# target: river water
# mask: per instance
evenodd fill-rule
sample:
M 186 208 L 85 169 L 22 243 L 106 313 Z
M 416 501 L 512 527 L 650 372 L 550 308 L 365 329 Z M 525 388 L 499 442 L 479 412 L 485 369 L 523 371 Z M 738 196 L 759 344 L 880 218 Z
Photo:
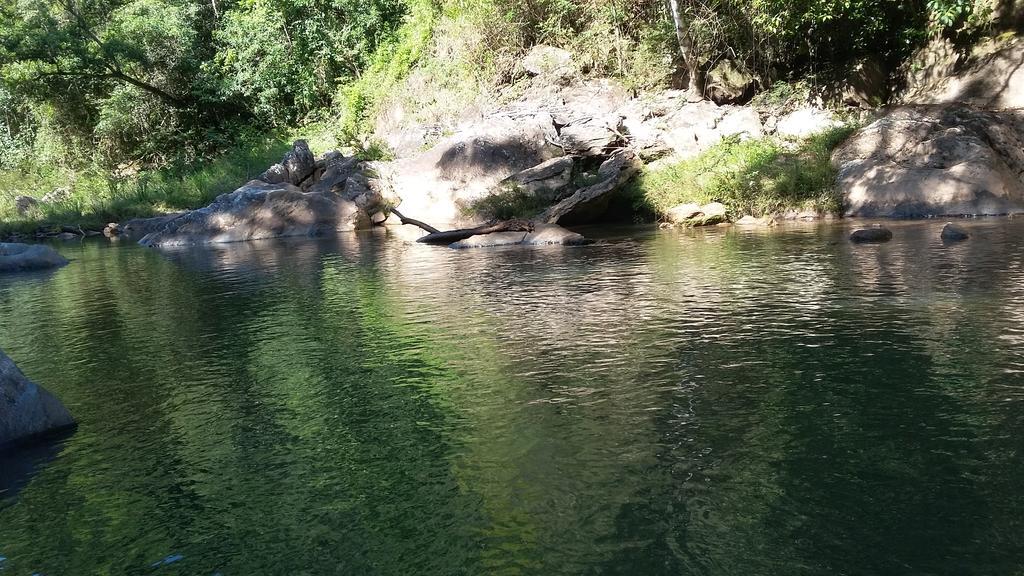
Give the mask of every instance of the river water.
M 78 432 L 58 444 L 0 464 L 0 574 L 390 575 L 733 574 L 1012 574 L 1024 564 L 1024 220 L 973 221 L 971 241 L 947 247 L 937 238 L 942 222 L 897 223 L 895 241 L 882 246 L 852 246 L 844 226 L 808 226 L 771 231 L 614 229 L 586 231 L 601 241 L 589 247 L 455 251 L 412 244 L 378 234 L 249 244 L 169 253 L 101 242 L 60 246 L 73 264 L 54 273 L 0 278 L 0 344 L 28 375 L 60 396 L 80 421 Z

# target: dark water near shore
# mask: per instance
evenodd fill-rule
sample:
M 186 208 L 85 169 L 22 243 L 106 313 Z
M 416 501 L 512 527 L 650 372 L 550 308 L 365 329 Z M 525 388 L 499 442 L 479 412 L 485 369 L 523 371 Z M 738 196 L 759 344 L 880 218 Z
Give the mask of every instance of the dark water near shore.
M 778 232 L 613 230 L 592 247 L 453 252 L 370 235 L 249 245 L 167 255 L 133 246 L 69 245 L 61 249 L 76 261 L 54 274 L 0 278 L 0 344 L 25 372 L 64 399 L 81 424 L 56 457 L 44 449 L 35 473 L 8 463 L 0 507 L 0 574 L 394 575 L 561 574 L 1020 574 L 1024 565 L 1024 220 L 973 222 L 974 240 L 947 248 L 937 239 L 941 221 L 896 225 L 896 241 L 882 246 L 850 246 L 841 227 L 811 227 Z

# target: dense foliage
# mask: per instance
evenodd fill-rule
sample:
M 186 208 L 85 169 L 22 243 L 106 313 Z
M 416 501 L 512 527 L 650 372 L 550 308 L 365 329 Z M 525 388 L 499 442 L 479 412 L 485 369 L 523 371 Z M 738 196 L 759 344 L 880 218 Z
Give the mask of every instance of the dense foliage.
M 414 108 L 429 99 L 434 88 L 507 84 L 516 78 L 515 62 L 532 44 L 547 43 L 567 47 L 576 54 L 586 73 L 619 76 L 638 89 L 669 83 L 681 64 L 671 10 L 659 0 L 0 0 L 0 170 L 46 166 L 79 167 L 89 165 L 122 172 L 192 160 L 226 148 L 244 126 L 276 128 L 332 118 L 344 139 L 354 139 L 370 131 L 379 106 L 417 69 L 428 70 L 426 82 L 415 87 Z M 933 33 L 964 34 L 983 21 L 984 10 L 968 0 L 673 0 L 694 46 L 699 66 L 709 67 L 724 57 L 738 60 L 768 80 L 841 70 L 864 55 L 895 62 Z

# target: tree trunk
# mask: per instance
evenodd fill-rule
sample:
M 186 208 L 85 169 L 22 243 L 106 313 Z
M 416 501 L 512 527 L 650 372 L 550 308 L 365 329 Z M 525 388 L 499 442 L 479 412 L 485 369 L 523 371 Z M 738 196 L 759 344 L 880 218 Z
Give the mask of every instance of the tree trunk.
M 676 35 L 681 54 L 689 76 L 689 90 L 699 94 L 703 94 L 703 79 L 699 69 L 699 62 L 690 31 L 690 25 L 686 21 L 680 4 L 681 0 L 668 0 L 669 5 L 673 20 Z
M 482 235 L 500 232 L 532 232 L 534 228 L 534 222 L 516 219 L 503 221 L 493 221 L 474 228 L 440 231 L 433 227 L 420 221 L 406 217 L 393 208 L 390 212 L 399 218 L 403 225 L 414 225 L 429 233 L 416 241 L 416 242 L 435 245 L 447 245 L 478 235 Z

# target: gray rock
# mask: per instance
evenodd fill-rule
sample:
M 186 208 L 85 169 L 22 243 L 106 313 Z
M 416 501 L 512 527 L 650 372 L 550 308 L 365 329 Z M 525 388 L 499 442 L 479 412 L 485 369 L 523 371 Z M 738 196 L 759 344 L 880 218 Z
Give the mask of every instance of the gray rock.
M 46 194 L 39 200 L 43 203 L 50 204 L 55 204 L 65 202 L 71 198 L 71 192 L 70 188 L 64 187 L 57 188 Z
M 623 117 L 617 114 L 612 114 L 606 116 L 581 118 L 572 120 L 569 124 L 562 126 L 559 132 L 559 141 L 566 154 L 585 156 L 603 156 L 610 147 L 622 144 L 624 131 Z
M 480 248 L 518 245 L 516 246 L 547 246 L 551 245 L 578 246 L 588 244 L 592 242 L 581 235 L 554 224 L 537 224 L 532 232 L 503 232 L 474 236 L 452 244 L 448 247 L 455 249 Z
M 162 228 L 143 237 L 139 243 L 145 246 L 160 247 L 237 242 L 291 236 L 313 236 L 328 232 L 347 231 L 371 228 L 367 201 L 363 209 L 354 201 L 335 194 L 321 194 L 306 192 L 291 184 L 270 184 L 255 180 L 229 194 L 221 195 L 209 206 L 186 214 L 169 222 Z
M 532 75 L 549 75 L 564 76 L 572 73 L 572 55 L 567 51 L 559 48 L 546 45 L 535 45 L 522 60 L 523 68 Z
M 289 183 L 289 177 L 288 172 L 283 164 L 278 163 L 271 166 L 256 179 L 267 183 L 274 184 Z
M 695 203 L 684 203 L 673 207 L 666 212 L 665 216 L 668 222 L 675 224 L 682 224 L 702 214 L 700 205 Z
M 317 181 L 308 190 L 315 193 L 343 193 L 346 181 L 353 175 L 360 171 L 362 162 L 358 158 L 352 157 L 346 158 L 339 155 L 323 162 L 323 172 Z
M 908 217 L 976 215 L 997 215 L 1024 211 L 1024 183 L 1018 175 L 1024 172 L 1024 111 L 990 112 L 963 106 L 912 106 L 893 109 L 884 116 L 856 133 L 833 152 L 832 162 L 837 171 L 837 185 L 844 198 L 847 216 L 876 217 Z
M 546 210 L 537 220 L 552 224 L 579 224 L 591 222 L 604 215 L 614 193 L 635 175 L 641 164 L 633 152 L 623 149 L 615 152 L 600 166 L 598 173 L 599 183 L 581 189 L 562 201 Z
M 37 244 L 26 244 L 0 243 L 0 272 L 13 272 L 48 269 L 65 265 L 69 262 L 56 251 L 48 246 Z
M 851 67 L 846 81 L 842 88 L 841 97 L 845 105 L 872 108 L 883 105 L 888 99 L 889 94 L 888 87 L 888 75 L 883 65 L 873 58 L 866 58 L 857 62 Z
M 119 228 L 122 235 L 137 237 L 141 237 L 156 231 L 164 227 L 169 223 L 185 214 L 185 212 L 179 212 L 154 217 L 130 219 L 120 224 Z
M 75 423 L 69 412 L 52 394 L 29 380 L 6 354 L 0 349 L 0 448 L 7 447 L 39 435 L 72 427 Z
M 522 244 L 528 233 L 526 232 L 497 232 L 497 233 L 478 235 L 450 244 L 449 247 L 453 249 L 480 248 L 506 246 Z
M 290 184 L 297 185 L 303 182 L 306 178 L 312 174 L 315 168 L 315 160 L 314 156 L 305 140 L 298 140 L 293 143 L 293 148 L 284 157 L 281 163 L 288 172 Z
M 723 137 L 738 137 L 742 140 L 757 139 L 765 136 L 765 131 L 757 111 L 751 107 L 731 107 L 717 124 L 716 129 Z
M 291 150 L 285 154 L 281 162 L 272 166 L 256 179 L 269 184 L 278 184 L 287 183 L 298 185 L 304 182 L 316 170 L 316 161 L 305 140 L 296 140 Z
M 501 182 L 501 187 L 514 187 L 542 200 L 548 202 L 556 201 L 566 192 L 571 189 L 574 161 L 572 157 L 566 156 L 549 160 L 529 169 L 517 173 Z
M 854 231 L 850 236 L 850 240 L 855 243 L 881 243 L 890 241 L 893 237 L 892 233 L 889 229 L 882 227 L 871 227 L 873 228 L 859 229 Z
M 735 225 L 746 227 L 765 227 L 773 225 L 774 222 L 772 218 L 768 217 L 759 218 L 751 215 L 746 215 L 735 222 Z
M 794 138 L 805 138 L 819 132 L 843 125 L 830 112 L 812 107 L 807 107 L 792 112 L 779 119 L 776 125 L 776 135 Z
M 22 216 L 26 215 L 26 214 L 40 203 L 37 199 L 27 196 L 22 195 L 15 198 L 15 207 L 18 214 Z
M 941 240 L 948 242 L 955 242 L 969 239 L 970 235 L 966 229 L 953 223 L 947 223 L 943 228 L 941 234 Z
M 904 103 L 925 104 L 964 104 L 987 110 L 1010 110 L 1024 107 L 1024 52 L 1024 39 L 1019 35 L 1002 36 L 985 41 L 981 41 L 969 47 L 966 55 L 963 47 L 944 37 L 937 38 L 917 51 L 903 69 L 908 73 L 903 82 L 905 87 L 900 99 Z M 1017 14 L 1024 14 L 1024 7 L 1019 1 L 1010 9 Z
M 721 60 L 707 73 L 706 84 L 706 92 L 716 104 L 743 104 L 747 102 L 753 97 L 758 84 L 757 78 L 752 74 L 741 64 L 727 58 Z
M 374 163 L 373 167 L 390 186 L 402 213 L 438 227 L 478 223 L 477 219 L 466 222 L 465 208 L 480 198 L 492 193 L 499 183 L 512 175 L 565 154 L 557 145 L 558 136 L 550 114 L 535 111 L 522 115 L 493 115 L 446 138 L 429 150 L 413 157 L 384 163 Z
M 546 224 L 537 224 L 532 232 L 531 232 L 523 239 L 522 244 L 532 246 L 555 245 L 578 246 L 592 243 L 592 241 L 579 234 L 566 229 L 558 225 Z
M 702 205 L 700 210 L 705 217 L 723 217 L 727 215 L 728 209 L 726 205 L 720 202 L 714 202 Z
M 711 226 L 726 223 L 728 219 L 728 208 L 720 202 L 713 202 L 702 206 L 694 203 L 680 204 L 670 209 L 665 216 L 668 222 L 675 224 L 681 224 L 691 226 Z

